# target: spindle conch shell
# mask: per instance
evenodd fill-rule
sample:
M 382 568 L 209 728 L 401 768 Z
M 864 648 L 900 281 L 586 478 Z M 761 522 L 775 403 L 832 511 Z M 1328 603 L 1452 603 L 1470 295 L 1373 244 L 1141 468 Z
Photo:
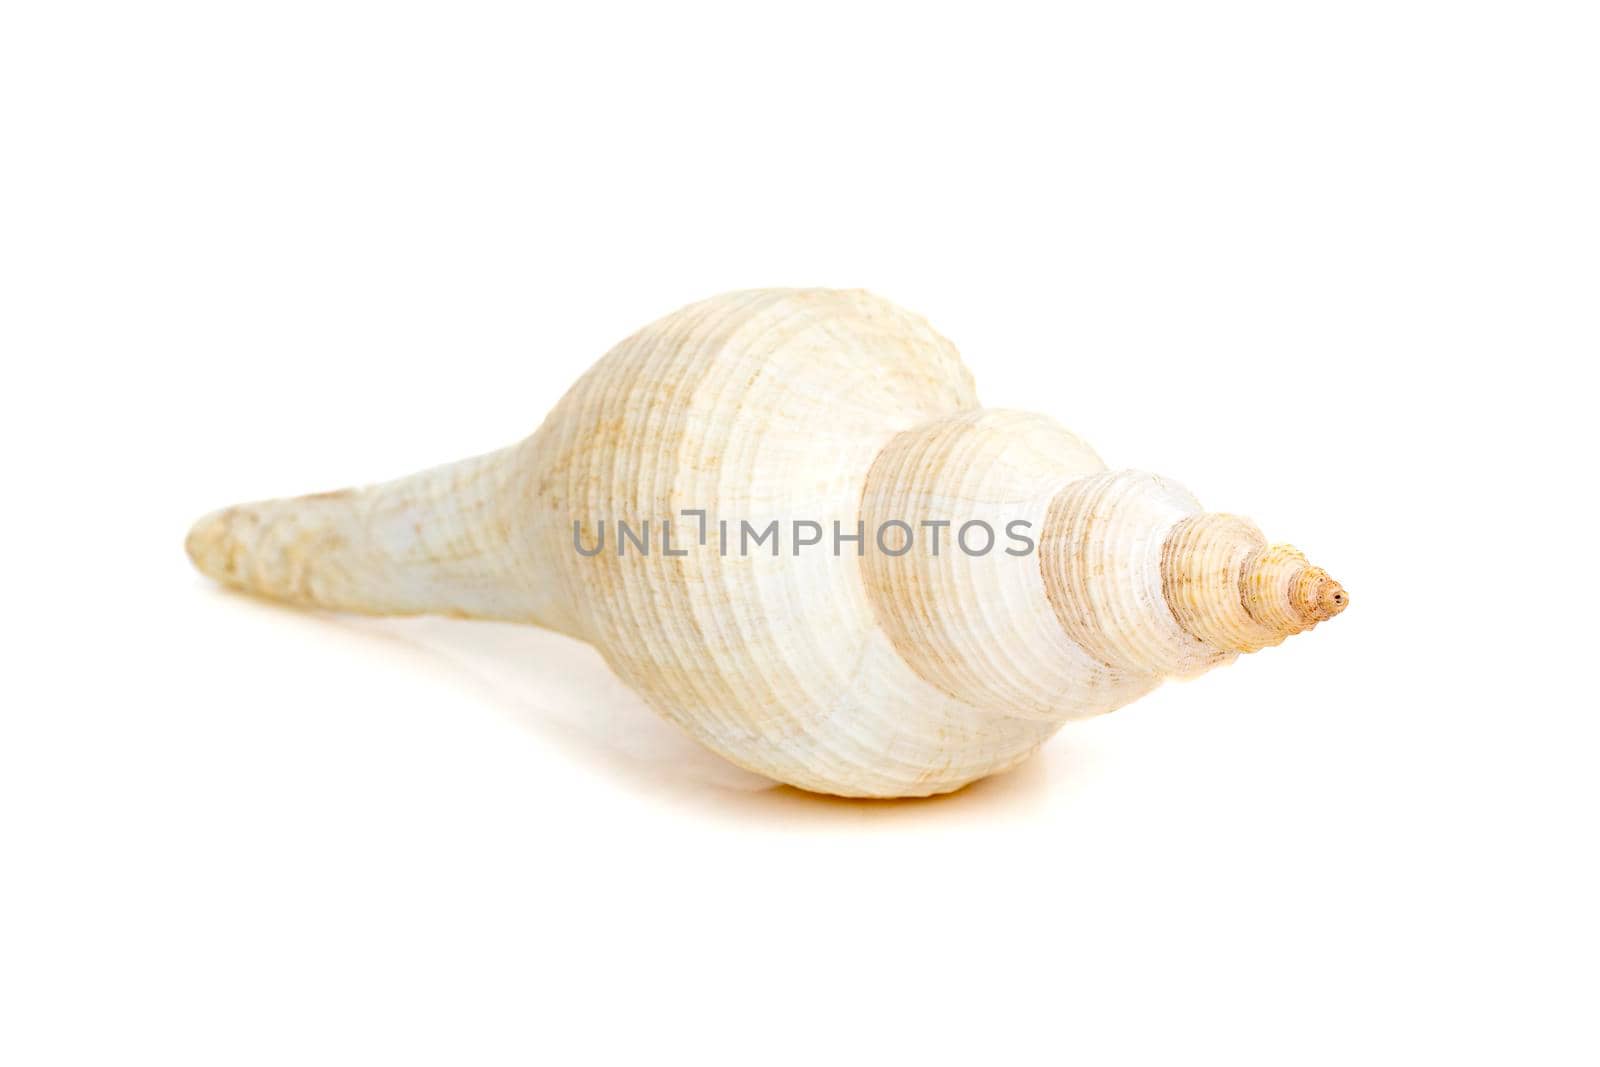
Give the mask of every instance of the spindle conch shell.
M 663 715 L 733 763 L 807 790 L 864 798 L 944 793 L 1022 762 L 1064 723 L 1119 708 L 1172 677 L 1192 676 L 1315 626 L 1347 606 L 1345 590 L 1292 547 L 1269 544 L 1249 520 L 1205 511 L 1186 489 L 1149 472 L 1108 470 L 1086 443 L 1043 415 L 983 409 L 954 347 L 920 318 L 863 291 L 762 290 L 728 293 L 676 311 L 619 344 L 584 375 L 530 438 L 503 450 L 364 489 L 241 505 L 203 517 L 186 541 L 195 566 L 218 581 L 277 600 L 381 616 L 432 613 L 539 624 L 592 643 L 619 675 Z

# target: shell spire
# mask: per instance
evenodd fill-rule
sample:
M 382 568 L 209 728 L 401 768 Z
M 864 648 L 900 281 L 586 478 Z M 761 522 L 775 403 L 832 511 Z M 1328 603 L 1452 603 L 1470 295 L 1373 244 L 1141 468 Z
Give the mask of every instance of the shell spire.
M 1350 599 L 1343 586 L 1291 545 L 1269 544 L 1250 521 L 1231 515 L 1203 512 L 1178 523 L 1166 539 L 1162 561 L 1164 597 L 1183 628 L 1213 646 L 1237 652 L 1250 652 L 1274 645 L 1344 611 Z

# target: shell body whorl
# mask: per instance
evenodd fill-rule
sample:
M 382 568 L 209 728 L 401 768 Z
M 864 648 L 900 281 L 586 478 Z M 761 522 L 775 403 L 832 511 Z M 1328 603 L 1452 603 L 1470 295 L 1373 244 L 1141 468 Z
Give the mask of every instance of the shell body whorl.
M 868 470 L 889 441 L 914 425 L 977 407 L 972 380 L 952 346 L 918 319 L 869 294 L 824 291 L 736 294 L 692 306 L 640 332 L 605 356 L 560 404 L 528 446 L 542 477 L 534 533 L 579 605 L 580 634 L 597 646 L 617 673 L 664 715 L 731 761 L 806 789 L 857 795 L 909 795 L 947 790 L 1022 759 L 1047 737 L 1056 724 L 966 705 L 910 670 L 877 620 L 853 541 L 811 552 L 721 551 L 719 523 L 752 524 L 816 522 L 831 541 L 835 521 L 846 534 L 857 531 Z M 596 539 L 600 526 L 679 516 L 705 510 L 709 542 L 678 558 L 608 551 L 583 559 L 572 551 L 572 516 Z M 679 522 L 682 538 L 695 526 Z
M 595 364 L 526 441 L 497 453 L 360 491 L 240 506 L 203 518 L 188 539 L 196 566 L 226 583 L 295 602 L 373 613 L 441 612 L 533 622 L 588 640 L 655 709 L 732 762 L 803 789 L 854 796 L 914 796 L 944 792 L 1022 761 L 1066 721 L 1115 709 L 1173 676 L 1192 675 L 1312 626 L 1346 606 L 1344 590 L 1288 546 L 1269 546 L 1248 521 L 1204 513 L 1189 492 L 1150 473 L 1109 470 L 1084 442 L 1044 416 L 980 409 L 971 377 L 951 344 L 918 317 L 864 291 L 760 290 L 726 294 L 682 309 L 632 335 Z

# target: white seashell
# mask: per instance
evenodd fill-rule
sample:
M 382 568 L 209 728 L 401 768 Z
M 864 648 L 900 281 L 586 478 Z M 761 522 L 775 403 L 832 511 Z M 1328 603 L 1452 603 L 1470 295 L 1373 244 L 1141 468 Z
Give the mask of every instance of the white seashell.
M 733 763 L 804 789 L 853 796 L 915 796 L 948 791 L 1021 762 L 1066 721 L 1114 710 L 1172 677 L 1193 675 L 1311 627 L 1347 605 L 1344 589 L 1288 546 L 1270 546 L 1249 521 L 1205 512 L 1186 490 L 1152 474 L 1109 470 L 1086 444 L 1044 416 L 982 409 L 954 347 L 918 317 L 862 291 L 777 290 L 730 293 L 689 306 L 640 331 L 604 356 L 567 394 L 532 438 L 501 451 L 361 490 L 242 505 L 202 518 L 186 544 L 197 567 L 221 582 L 284 601 L 373 614 L 437 613 L 535 623 L 587 640 L 658 711 Z M 982 521 L 995 535 L 990 551 L 970 554 L 958 542 L 964 526 Z M 777 537 L 740 552 L 743 522 L 759 535 L 776 519 Z M 969 526 L 967 548 L 981 548 L 983 526 Z M 648 522 L 651 552 L 641 551 L 637 531 Z M 733 542 L 725 556 L 718 545 L 724 520 Z M 619 554 L 620 521 L 635 533 Z

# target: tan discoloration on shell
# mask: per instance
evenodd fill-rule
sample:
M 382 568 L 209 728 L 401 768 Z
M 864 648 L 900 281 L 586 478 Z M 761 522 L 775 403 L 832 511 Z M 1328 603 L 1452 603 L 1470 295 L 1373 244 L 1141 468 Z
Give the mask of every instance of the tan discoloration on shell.
M 1216 649 L 1247 653 L 1275 645 L 1342 611 L 1349 599 L 1342 587 L 1291 545 L 1270 545 L 1252 523 L 1237 516 L 1211 513 L 1194 515 L 1175 525 L 1162 546 L 1163 595 L 1183 627 Z
M 1084 443 L 1043 416 L 979 410 L 971 379 L 952 346 L 921 319 L 864 292 L 774 290 L 731 293 L 680 310 L 618 344 L 577 383 L 533 436 L 512 448 L 367 489 L 238 506 L 202 519 L 187 547 L 198 568 L 229 585 L 297 603 L 386 615 L 429 612 L 540 623 L 591 642 L 657 710 L 734 763 L 806 789 L 858 796 L 924 795 L 947 791 L 1020 762 L 1065 721 L 1114 709 L 1175 674 L 1193 674 L 1340 610 L 1344 591 L 1301 559 L 1275 552 L 1226 517 L 1205 516 L 1187 492 L 1150 474 L 1107 471 Z M 949 521 L 944 555 L 812 552 L 721 556 L 716 547 L 716 521 L 805 519 L 850 530 L 892 519 Z M 677 518 L 674 541 L 688 556 L 575 552 L 574 520 L 591 546 L 601 526 Z M 957 527 L 970 520 L 1030 522 L 1036 554 L 970 556 L 951 550 Z M 712 543 L 697 547 L 689 507 L 708 510 Z

